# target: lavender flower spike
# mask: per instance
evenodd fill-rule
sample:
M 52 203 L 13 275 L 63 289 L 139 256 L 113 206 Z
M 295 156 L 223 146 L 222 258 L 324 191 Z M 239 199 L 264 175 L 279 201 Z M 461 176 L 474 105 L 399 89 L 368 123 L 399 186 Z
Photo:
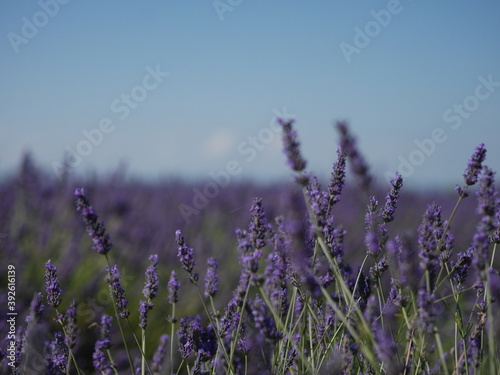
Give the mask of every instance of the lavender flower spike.
M 177 279 L 175 271 L 171 271 L 171 276 L 168 283 L 168 300 L 170 304 L 173 304 L 178 302 L 178 292 L 180 285 L 180 284 Z
M 218 264 L 215 258 L 212 257 L 207 259 L 207 271 L 205 279 L 205 291 L 204 293 L 205 297 L 213 297 L 216 295 L 218 286 L 218 279 L 217 270 Z
M 153 356 L 153 361 L 151 365 L 151 369 L 153 373 L 161 372 L 160 371 L 166 355 L 167 348 L 167 344 L 169 337 L 169 336 L 165 334 L 160 337 L 160 342 Z
M 262 207 L 262 198 L 254 198 L 253 203 L 250 210 L 252 215 L 252 220 L 249 225 L 249 234 L 250 240 L 255 249 L 263 248 L 266 244 L 266 239 L 268 235 L 269 231 L 269 227 L 267 225 L 264 211 Z
M 111 295 L 115 302 L 118 315 L 121 319 L 127 319 L 130 313 L 127 308 L 128 303 L 126 299 L 125 292 L 120 282 L 121 276 L 118 269 L 115 264 L 110 271 L 108 267 L 105 268 L 109 273 L 105 281 L 109 284 Z
M 193 249 L 187 246 L 182 235 L 180 229 L 175 232 L 176 237 L 176 241 L 178 245 L 178 251 L 177 255 L 181 263 L 184 270 L 190 274 L 189 279 L 193 284 L 197 284 L 198 278 L 198 274 L 194 270 L 195 262 L 193 257 L 194 253 Z
M 46 268 L 45 273 L 47 300 L 48 304 L 53 307 L 57 308 L 61 302 L 61 298 L 62 290 L 60 287 L 59 282 L 56 271 L 56 267 L 52 265 L 50 260 L 46 263 L 45 268 Z
M 87 231 L 93 242 L 92 248 L 97 253 L 105 255 L 113 247 L 109 236 L 105 231 L 104 222 L 97 223 L 98 217 L 85 195 L 84 188 L 77 188 L 75 191 L 77 211 L 81 212 L 83 220 L 87 227 Z
M 386 202 L 384 207 L 382 211 L 382 218 L 386 223 L 390 222 L 394 220 L 394 213 L 396 208 L 396 204 L 399 197 L 400 190 L 403 185 L 403 180 L 400 174 L 396 172 L 396 176 L 391 182 L 392 188 L 390 192 L 386 197 Z
M 292 127 L 294 120 L 289 120 L 277 119 L 283 129 L 283 133 L 282 137 L 284 149 L 284 152 L 287 158 L 287 162 L 290 167 L 295 171 L 300 172 L 304 170 L 306 166 L 306 162 L 303 158 L 300 152 L 299 146 L 300 144 L 297 140 L 297 133 Z
M 158 291 L 159 285 L 159 277 L 157 272 L 158 258 L 158 254 L 154 254 L 149 257 L 150 264 L 147 269 L 145 275 L 145 286 L 143 290 L 143 294 L 145 298 L 146 298 L 150 301 L 155 297 Z
M 53 341 L 50 344 L 50 350 L 49 367 L 50 373 L 56 373 L 56 368 L 65 373 L 67 367 L 69 350 L 65 342 L 63 334 L 60 332 L 55 332 Z
M 337 203 L 340 199 L 345 180 L 346 173 L 345 171 L 347 154 L 343 150 L 339 149 L 337 152 L 338 156 L 337 161 L 334 163 L 330 181 L 328 188 L 329 197 L 328 202 L 330 207 Z
M 69 348 L 74 348 L 76 343 L 77 336 L 79 331 L 77 324 L 77 303 L 75 299 L 73 300 L 69 308 L 68 308 L 64 317 L 64 323 L 66 336 L 65 341 Z
M 476 184 L 478 180 L 478 176 L 482 168 L 482 162 L 484 161 L 486 154 L 486 150 L 484 144 L 480 144 L 475 150 L 474 154 L 472 156 L 464 173 L 464 178 L 466 185 L 470 186 Z
M 113 367 L 109 362 L 106 355 L 105 351 L 111 348 L 111 344 L 110 337 L 110 333 L 112 318 L 106 315 L 103 315 L 100 324 L 101 328 L 100 335 L 100 340 L 97 341 L 94 348 L 93 359 L 93 365 L 96 370 L 106 374 L 112 371 Z

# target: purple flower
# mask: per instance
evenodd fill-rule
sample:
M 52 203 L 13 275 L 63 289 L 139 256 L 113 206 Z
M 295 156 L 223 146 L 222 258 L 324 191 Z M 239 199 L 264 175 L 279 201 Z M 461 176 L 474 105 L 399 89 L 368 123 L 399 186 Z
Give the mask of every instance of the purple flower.
M 419 227 L 419 235 L 418 239 L 419 249 L 419 257 L 421 261 L 421 266 L 423 270 L 429 271 L 431 279 L 431 288 L 433 285 L 434 278 L 439 268 L 438 247 L 443 234 L 443 223 L 441 219 L 441 207 L 434 203 L 433 205 L 429 206 Z
M 168 300 L 170 304 L 173 304 L 178 302 L 178 289 L 179 291 L 180 284 L 177 279 L 176 272 L 172 270 L 171 275 L 171 276 L 169 280 L 167 288 L 168 290 Z
M 26 322 L 30 322 L 39 323 L 43 315 L 43 314 L 45 307 L 42 303 L 42 294 L 40 293 L 35 293 L 35 294 L 30 306 L 30 313 L 26 318 Z
M 474 154 L 472 156 L 464 173 L 464 179 L 467 186 L 470 186 L 476 184 L 478 180 L 478 176 L 482 168 L 482 162 L 484 161 L 486 154 L 486 149 L 484 148 L 484 144 L 480 144 L 475 150 Z
M 434 295 L 432 295 L 424 288 L 426 287 L 421 287 L 418 292 L 417 303 L 418 307 L 418 311 L 419 321 L 422 328 L 427 332 L 432 333 L 434 328 L 435 317 L 436 317 L 433 309 Z
M 177 332 L 179 348 L 182 358 L 187 358 L 191 353 L 196 353 L 200 356 L 202 361 L 206 361 L 213 358 L 217 350 L 217 340 L 214 332 L 211 326 L 205 327 L 201 325 L 201 320 L 199 316 L 194 317 L 196 318 L 189 317 L 185 317 L 180 320 L 180 327 Z
M 295 171 L 300 172 L 304 170 L 306 166 L 306 162 L 303 158 L 300 152 L 299 145 L 300 145 L 297 139 L 297 135 L 296 131 L 292 127 L 294 120 L 289 120 L 277 119 L 281 125 L 283 130 L 282 139 L 284 147 L 284 152 L 287 158 L 288 165 Z
M 477 192 L 478 202 L 478 213 L 483 216 L 483 219 L 487 220 L 488 224 L 492 226 L 497 209 L 497 200 L 495 188 L 494 174 L 496 173 L 486 166 L 484 166 L 483 171 L 480 177 L 480 186 Z
M 158 255 L 154 254 L 149 257 L 150 264 L 147 269 L 145 273 L 145 285 L 143 290 L 143 294 L 145 298 L 147 298 L 149 302 L 155 297 L 158 291 L 159 285 L 159 277 L 157 271 Z
M 169 337 L 169 336 L 165 334 L 160 337 L 160 342 L 153 356 L 153 360 L 151 364 L 151 369 L 153 373 L 161 372 L 160 371 L 166 355 L 167 349 L 167 344 Z
M 257 273 L 259 266 L 259 260 L 262 256 L 262 252 L 254 248 L 251 243 L 248 232 L 237 228 L 236 233 L 238 244 L 238 249 L 240 253 L 239 261 L 245 270 L 253 274 Z
M 57 332 L 54 334 L 54 338 L 51 342 L 49 348 L 50 357 L 49 358 L 49 368 L 58 369 L 65 373 L 68 361 L 68 357 L 69 351 L 64 338 L 63 334 L 61 332 Z
M 403 184 L 403 180 L 401 176 L 396 172 L 396 177 L 393 179 L 391 181 L 392 188 L 390 192 L 386 197 L 386 202 L 383 208 L 382 213 L 382 218 L 386 223 L 390 222 L 394 220 L 394 214 L 399 196 L 400 190 Z
M 114 265 L 110 271 L 108 266 L 106 266 L 106 271 L 110 272 L 109 273 L 106 280 L 110 288 L 110 293 L 115 303 L 118 315 L 121 319 L 127 319 L 130 313 L 127 307 L 128 302 L 127 302 L 124 289 L 120 281 L 121 276 L 116 264 Z
M 329 198 L 328 193 L 322 190 L 317 178 L 314 176 L 309 179 L 309 183 L 306 187 L 306 191 L 309 203 L 311 209 L 314 214 L 316 222 L 316 226 L 318 230 L 323 231 L 326 224 L 327 217 L 328 213 L 328 200 Z
M 264 338 L 271 343 L 274 344 L 278 341 L 283 337 L 282 333 L 277 329 L 275 321 L 265 303 L 258 295 L 254 301 L 252 305 L 252 316 L 256 327 Z
M 215 258 L 212 257 L 207 259 L 207 272 L 205 278 L 205 290 L 204 294 L 206 298 L 215 296 L 217 292 L 218 284 L 218 279 L 217 270 L 218 264 Z
M 500 202 L 497 201 L 497 206 L 494 223 L 493 224 L 493 228 L 494 230 L 491 236 L 490 235 L 490 240 L 491 242 L 496 244 L 500 244 Z
M 60 305 L 61 299 L 62 289 L 60 288 L 59 281 L 57 276 L 56 267 L 52 265 L 50 259 L 45 266 L 46 270 L 45 271 L 45 278 L 46 284 L 45 282 L 47 297 L 47 301 L 49 305 L 56 308 Z
M 367 250 L 370 255 L 376 258 L 382 250 L 378 230 L 379 232 L 378 218 L 377 213 L 377 209 L 378 203 L 375 197 L 370 197 L 365 217 L 366 232 L 365 239 L 365 244 L 368 250 Z
M 489 245 L 490 243 L 488 233 L 489 227 L 485 221 L 481 220 L 478 225 L 472 239 L 472 244 L 471 246 L 474 252 L 473 263 L 478 271 L 482 271 L 486 269 L 489 257 Z
M 457 287 L 462 288 L 462 285 L 465 281 L 469 273 L 470 268 L 472 264 L 473 254 L 473 249 L 469 248 L 463 253 L 458 253 L 458 257 L 456 262 L 454 268 L 453 278 L 457 285 Z
M 188 247 L 185 242 L 180 230 L 175 231 L 176 241 L 178 245 L 178 252 L 177 254 L 180 261 L 184 270 L 189 273 L 189 280 L 194 284 L 196 284 L 198 280 L 198 273 L 194 272 L 194 268 L 195 264 L 193 256 L 194 256 L 194 252 L 192 248 Z
M 357 176 L 360 184 L 364 189 L 368 189 L 370 186 L 372 181 L 372 177 L 369 173 L 369 169 L 364 159 L 359 152 L 356 145 L 356 141 L 354 137 L 350 134 L 347 124 L 344 122 L 337 122 L 337 128 L 341 137 L 340 145 L 342 152 L 345 152 L 349 158 L 351 166 L 351 168 L 356 176 Z
M 78 210 L 82 213 L 83 220 L 87 227 L 87 231 L 93 242 L 92 248 L 97 253 L 105 255 L 113 247 L 109 236 L 105 230 L 104 222 L 97 222 L 98 217 L 85 195 L 84 188 L 79 188 L 75 190 L 77 212 Z
M 338 157 L 336 162 L 334 163 L 328 188 L 328 195 L 329 193 L 328 201 L 329 209 L 340 200 L 341 195 L 345 180 L 346 173 L 345 171 L 347 154 L 339 148 L 337 151 Z
M 77 319 L 77 303 L 74 298 L 70 306 L 66 311 L 64 318 L 65 334 L 66 335 L 65 340 L 66 343 L 70 349 L 74 348 L 79 330 L 76 319 Z
M 148 312 L 152 309 L 153 305 L 153 304 L 146 301 L 141 300 L 140 302 L 139 313 L 139 324 L 140 328 L 145 329 L 146 329 L 147 325 L 147 316 Z
M 101 316 L 100 328 L 100 340 L 97 341 L 94 347 L 93 358 L 93 365 L 96 370 L 108 374 L 113 368 L 109 362 L 107 358 L 106 351 L 111 348 L 110 333 L 111 327 L 112 317 L 105 315 Z
M 266 221 L 265 215 L 264 211 L 262 207 L 262 198 L 255 198 L 251 207 L 250 211 L 252 215 L 252 220 L 249 225 L 249 238 L 251 242 L 255 249 L 263 248 L 266 244 L 266 240 L 270 231 Z

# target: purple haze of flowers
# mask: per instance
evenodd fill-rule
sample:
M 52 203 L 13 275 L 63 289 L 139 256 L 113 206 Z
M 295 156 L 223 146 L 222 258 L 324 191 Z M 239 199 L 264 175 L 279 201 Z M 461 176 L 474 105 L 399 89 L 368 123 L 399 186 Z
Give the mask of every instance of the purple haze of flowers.
M 46 270 L 45 271 L 45 282 L 47 297 L 47 301 L 50 306 L 56 308 L 60 305 L 61 299 L 62 289 L 60 288 L 59 281 L 57 275 L 56 267 L 52 264 L 50 260 L 45 265 Z
M 344 122 L 337 122 L 337 128 L 341 137 L 340 144 L 341 150 L 346 153 L 349 158 L 353 172 L 356 174 L 362 187 L 367 190 L 370 186 L 372 181 L 372 177 L 369 173 L 369 168 L 361 154 L 359 152 L 356 146 L 356 141 L 354 137 L 350 134 L 347 124 Z
M 177 255 L 181 263 L 184 270 L 189 273 L 189 280 L 194 284 L 196 284 L 198 280 L 198 274 L 194 270 L 195 263 L 194 258 L 194 253 L 193 249 L 187 246 L 182 235 L 180 229 L 175 232 L 176 237 L 176 241 L 178 245 L 178 251 Z
M 292 127 L 294 120 L 288 120 L 278 119 L 278 121 L 282 127 L 283 130 L 282 139 L 284 147 L 284 152 L 287 158 L 287 163 L 294 171 L 299 172 L 303 171 L 305 168 L 307 163 L 303 158 L 300 152 L 300 144 L 297 140 L 297 135 L 296 131 Z
M 205 289 L 204 293 L 205 297 L 213 297 L 216 295 L 218 287 L 218 277 L 217 272 L 218 264 L 215 258 L 212 257 L 207 259 L 207 272 L 205 278 Z
M 270 231 L 270 229 L 267 224 L 264 211 L 262 207 L 262 198 L 254 198 L 250 211 L 252 215 L 252 219 L 249 225 L 249 238 L 251 242 L 255 249 L 259 249 L 266 246 L 266 240 Z
M 340 200 L 340 198 L 343 188 L 345 180 L 346 172 L 345 170 L 346 166 L 346 162 L 347 154 L 339 148 L 337 151 L 338 157 L 335 163 L 334 163 L 330 181 L 328 187 L 328 195 L 329 193 L 328 201 L 329 209 Z
M 124 289 L 120 281 L 121 276 L 116 264 L 109 270 L 109 266 L 106 266 L 106 270 L 110 274 L 105 278 L 110 288 L 110 292 L 116 306 L 119 319 L 127 319 L 130 313 L 127 307 L 128 302 L 127 302 Z
M 381 216 L 385 223 L 390 222 L 394 220 L 394 215 L 399 195 L 400 190 L 403 185 L 403 180 L 400 174 L 396 172 L 396 177 L 390 181 L 392 186 L 390 193 L 386 197 L 386 202 L 383 208 Z
M 155 297 L 158 291 L 159 285 L 159 277 L 157 272 L 158 258 L 158 254 L 154 254 L 149 257 L 150 264 L 146 270 L 145 275 L 145 285 L 143 291 L 142 291 L 145 298 L 147 298 L 149 302 Z
M 486 150 L 484 144 L 480 144 L 475 150 L 474 154 L 472 156 L 464 173 L 464 179 L 467 186 L 471 186 L 476 184 L 478 180 L 478 176 L 482 168 L 482 164 L 485 159 L 486 154 Z
M 180 284 L 177 279 L 176 272 L 172 270 L 171 275 L 168 284 L 167 288 L 168 290 L 168 300 L 170 304 L 173 304 L 178 302 L 178 292 L 180 285 Z
M 166 355 L 167 349 L 167 344 L 169 337 L 169 336 L 165 334 L 160 337 L 160 342 L 153 356 L 153 360 L 151 364 L 151 369 L 153 373 L 161 372 L 160 371 L 161 369 Z
M 53 370 L 49 373 L 56 373 L 56 369 L 58 369 L 64 373 L 66 372 L 66 368 L 68 363 L 68 357 L 69 351 L 64 338 L 63 334 L 60 332 L 55 332 L 54 337 L 49 346 L 50 357 L 49 360 L 49 370 Z
M 93 243 L 92 247 L 95 252 L 105 255 L 113 247 L 109 235 L 105 231 L 104 222 L 97 222 L 98 217 L 85 195 L 84 188 L 77 188 L 75 191 L 77 211 L 81 212 L 83 220 L 87 228 L 87 232 L 91 238 Z
M 42 294 L 38 292 L 37 294 L 36 292 L 30 306 L 30 313 L 26 318 L 26 322 L 30 322 L 39 323 L 43 315 L 43 314 L 45 307 L 42 303 Z

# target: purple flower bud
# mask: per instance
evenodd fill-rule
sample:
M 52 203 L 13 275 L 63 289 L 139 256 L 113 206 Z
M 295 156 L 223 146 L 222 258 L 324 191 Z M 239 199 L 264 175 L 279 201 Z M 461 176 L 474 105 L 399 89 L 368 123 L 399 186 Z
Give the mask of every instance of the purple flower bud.
M 478 176 L 482 168 L 482 162 L 484 161 L 486 154 L 486 150 L 484 144 L 480 144 L 475 150 L 474 154 L 472 156 L 464 173 L 464 179 L 467 186 L 470 186 L 476 184 L 478 180 Z
M 435 276 L 439 268 L 438 247 L 443 234 L 443 223 L 441 219 L 441 207 L 434 203 L 433 205 L 429 206 L 419 227 L 419 235 L 418 239 L 419 249 L 419 257 L 421 261 L 421 267 L 425 272 L 425 270 L 429 271 L 431 278 L 431 287 L 433 287 L 434 276 Z
M 110 288 L 110 293 L 115 303 L 118 315 L 121 319 L 127 319 L 130 313 L 127 307 L 128 302 L 127 302 L 124 289 L 120 281 L 121 276 L 116 264 L 114 265 L 110 271 L 106 265 L 106 269 L 109 273 L 106 280 Z
M 487 221 L 489 225 L 493 225 L 494 216 L 496 212 L 497 208 L 497 196 L 495 189 L 494 172 L 486 166 L 484 166 L 483 171 L 480 177 L 480 186 L 477 192 L 478 202 L 478 213 L 483 216 L 483 219 Z
M 60 305 L 61 299 L 62 289 L 60 288 L 59 281 L 57 277 L 56 267 L 52 265 L 50 259 L 45 266 L 46 270 L 45 271 L 45 276 L 46 284 L 45 282 L 47 297 L 47 301 L 49 305 L 56 308 Z
M 281 332 L 277 329 L 275 321 L 265 303 L 258 295 L 254 301 L 252 305 L 252 316 L 255 323 L 256 328 L 259 330 L 261 335 L 268 341 L 273 344 L 280 340 L 283 336 Z
M 106 352 L 108 350 L 111 348 L 110 333 L 111 327 L 112 317 L 108 316 L 104 314 L 101 318 L 100 327 L 100 339 L 96 343 L 94 347 L 93 358 L 93 365 L 96 370 L 102 373 L 106 374 L 110 373 L 113 369 L 112 365 L 109 361 Z
M 169 336 L 165 334 L 160 337 L 160 342 L 153 356 L 153 360 L 151 364 L 151 369 L 153 373 L 159 373 L 162 368 L 163 363 L 166 355 L 167 349 L 167 344 L 169 337 Z
M 309 203 L 311 209 L 314 214 L 317 230 L 323 231 L 326 224 L 327 217 L 328 213 L 328 200 L 329 198 L 328 193 L 322 190 L 317 178 L 313 176 L 306 187 L 306 191 Z
M 147 269 L 145 273 L 145 285 L 143 290 L 143 294 L 145 298 L 147 298 L 149 302 L 156 296 L 159 286 L 159 277 L 157 271 L 158 255 L 154 254 L 149 257 L 150 264 Z
M 139 313 L 139 327 L 143 329 L 146 329 L 147 325 L 147 316 L 148 312 L 152 309 L 153 305 L 153 304 L 146 301 L 141 300 L 140 302 Z
M 396 172 L 396 177 L 391 182 L 392 188 L 390 192 L 386 197 L 386 202 L 382 211 L 382 218 L 386 223 L 390 222 L 394 220 L 394 214 L 399 196 L 400 190 L 403 184 L 403 180 L 400 174 Z
M 218 279 L 217 270 L 218 264 L 215 258 L 212 257 L 207 259 L 207 271 L 205 279 L 205 290 L 204 294 L 206 298 L 215 296 L 217 292 L 218 284 Z
M 77 303 L 74 298 L 70 306 L 66 311 L 64 318 L 65 334 L 66 334 L 65 341 L 70 349 L 74 348 L 79 330 L 76 319 L 77 319 Z
M 81 212 L 83 220 L 87 227 L 87 231 L 93 242 L 92 249 L 99 254 L 107 254 L 112 247 L 112 244 L 109 236 L 105 230 L 104 222 L 97 222 L 98 217 L 85 195 L 84 188 L 79 188 L 75 190 L 77 212 Z
M 168 283 L 168 300 L 170 304 L 173 304 L 178 302 L 178 292 L 180 285 L 180 284 L 177 279 L 175 271 L 171 271 L 171 276 Z
M 249 225 L 249 238 L 251 242 L 255 249 L 263 248 L 266 244 L 266 240 L 268 236 L 269 232 L 269 228 L 267 224 L 264 211 L 262 207 L 262 198 L 255 198 L 252 205 L 250 210 L 252 215 L 252 220 Z
M 306 166 L 306 161 L 302 157 L 299 147 L 299 143 L 297 140 L 297 135 L 296 131 L 292 127 L 294 120 L 286 120 L 280 119 L 278 120 L 281 125 L 283 129 L 282 140 L 283 140 L 284 152 L 287 158 L 288 165 L 295 171 L 300 172 L 304 170 Z
M 345 171 L 347 154 L 339 148 L 337 151 L 338 157 L 336 162 L 334 163 L 330 181 L 328 188 L 329 197 L 328 198 L 328 203 L 330 208 L 340 200 L 341 195 L 345 180 L 346 173 Z
M 49 348 L 50 357 L 49 358 L 49 368 L 52 368 L 53 370 L 57 369 L 65 373 L 68 361 L 68 357 L 69 351 L 64 338 L 63 334 L 61 332 L 57 332 L 54 334 L 54 338 L 51 342 Z
M 194 253 L 193 249 L 187 246 L 182 235 L 180 229 L 175 232 L 176 237 L 176 241 L 178 245 L 178 257 L 181 263 L 184 270 L 189 273 L 189 280 L 194 284 L 196 284 L 198 280 L 198 274 L 194 270 L 195 263 L 194 258 Z
M 35 293 L 35 294 L 30 306 L 30 313 L 26 318 L 26 322 L 34 322 L 35 324 L 39 323 L 42 317 L 45 307 L 42 303 L 42 294 L 40 293 Z

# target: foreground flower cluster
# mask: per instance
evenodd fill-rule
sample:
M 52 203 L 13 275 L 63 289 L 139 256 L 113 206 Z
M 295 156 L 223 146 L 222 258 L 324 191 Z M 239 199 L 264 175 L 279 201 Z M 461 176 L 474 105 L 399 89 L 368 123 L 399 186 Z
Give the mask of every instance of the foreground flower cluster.
M 450 217 L 444 218 L 438 202 L 428 206 L 415 233 L 392 233 L 391 225 L 397 218 L 397 204 L 403 184 L 403 178 L 396 173 L 384 200 L 370 195 L 373 178 L 345 122 L 337 124 L 341 140 L 328 187 L 323 190 L 317 178 L 306 171 L 307 161 L 303 158 L 293 121 L 281 120 L 285 153 L 303 197 L 291 197 L 289 214 L 271 219 L 266 216 L 264 200 L 255 198 L 250 209 L 248 227 L 236 230 L 240 274 L 229 301 L 219 294 L 220 271 L 216 257 L 209 257 L 205 267 L 195 263 L 196 253 L 179 229 L 171 236 L 176 245 L 178 259 L 189 285 L 181 285 L 177 273 L 172 271 L 168 280 L 161 279 L 157 268 L 162 259 L 156 254 L 149 255 L 141 297 L 128 294 L 123 282 L 119 264 L 112 263 L 112 242 L 83 188 L 75 190 L 76 208 L 82 218 L 97 258 L 104 259 L 112 308 L 92 324 L 98 338 L 88 359 L 77 356 L 75 350 L 81 330 L 78 325 L 78 303 L 65 294 L 58 277 L 56 262 L 48 261 L 45 266 L 45 290 L 34 297 L 26 324 L 16 341 L 16 357 L 13 362 L 14 373 L 22 374 L 30 363 L 30 355 L 41 339 L 39 327 L 43 319 L 54 321 L 53 329 L 42 338 L 42 366 L 36 374 L 84 374 L 80 364 L 91 359 L 96 374 L 438 374 L 497 374 L 500 369 L 500 317 L 497 306 L 500 300 L 500 276 L 495 264 L 495 252 L 500 240 L 500 201 L 495 190 L 494 172 L 484 164 L 487 152 L 483 144 L 476 148 L 464 173 L 464 185 L 457 187 L 457 203 Z M 363 249 L 346 249 L 344 238 L 348 231 L 335 217 L 335 205 L 341 200 L 348 162 L 359 184 L 367 193 Z M 471 199 L 474 185 L 479 219 L 468 248 L 455 248 L 453 220 L 465 199 Z M 176 304 L 189 293 L 197 294 L 203 308 L 197 315 L 177 317 Z M 169 311 L 164 312 L 165 321 L 155 322 L 149 318 L 161 289 L 168 290 Z M 164 330 L 157 343 L 149 339 L 148 332 Z M 359 263 L 347 259 L 354 252 L 365 254 Z M 133 308 L 139 313 L 139 324 L 134 324 L 130 318 Z

